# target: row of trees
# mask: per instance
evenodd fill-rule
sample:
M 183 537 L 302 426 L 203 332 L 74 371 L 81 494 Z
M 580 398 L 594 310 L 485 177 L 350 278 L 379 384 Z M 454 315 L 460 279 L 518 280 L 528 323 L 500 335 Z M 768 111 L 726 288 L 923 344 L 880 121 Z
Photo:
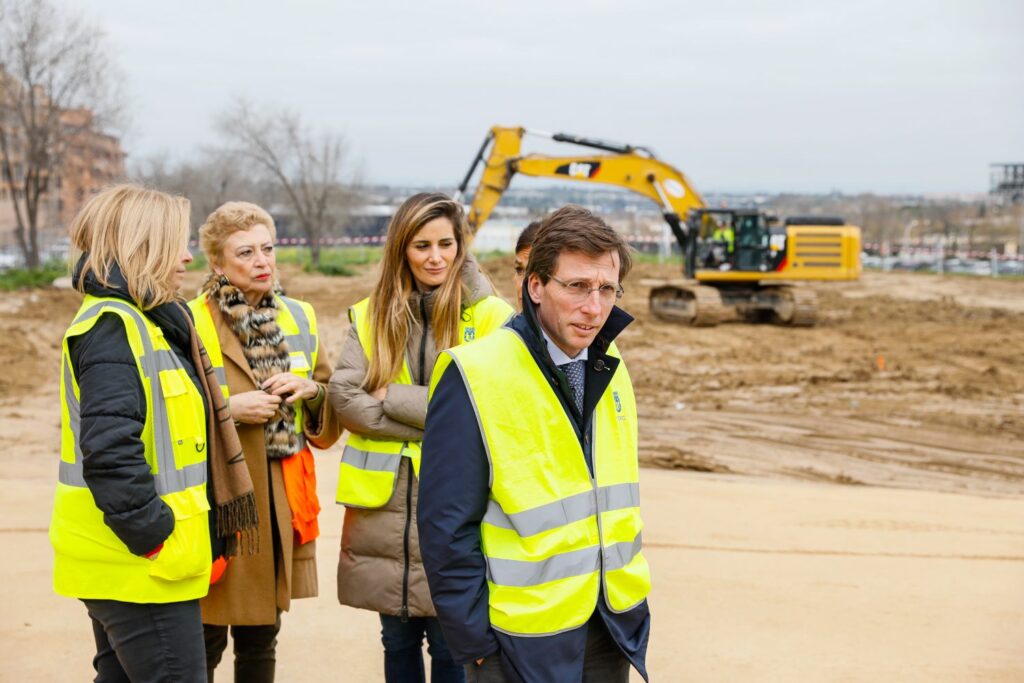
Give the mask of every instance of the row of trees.
M 134 165 L 131 174 L 135 179 L 148 185 L 187 196 L 192 201 L 193 224 L 198 225 L 218 205 L 230 199 L 245 199 L 267 206 L 285 206 L 296 232 L 306 239 L 314 266 L 320 263 L 320 243 L 323 237 L 337 233 L 345 224 L 361 195 L 358 179 L 343 136 L 333 131 L 319 131 L 306 123 L 297 113 L 283 109 L 269 110 L 243 100 L 224 111 L 215 123 L 222 144 L 188 160 L 173 160 L 164 155 L 151 156 Z
M 82 108 L 91 111 L 91 129 L 115 131 L 124 126 L 122 99 L 115 85 L 123 81 L 111 57 L 102 28 L 50 0 L 0 0 L 0 187 L 13 210 L 16 240 L 28 268 L 40 266 L 39 234 L 45 197 L 59 190 L 54 180 L 65 169 L 69 147 L 84 134 L 65 113 Z M 220 143 L 190 160 L 173 160 L 161 155 L 134 163 L 131 177 L 163 190 L 184 194 L 192 200 L 196 223 L 224 200 L 244 198 L 265 205 L 285 205 L 298 231 L 309 241 L 313 263 L 319 263 L 319 240 L 342 226 L 359 197 L 358 184 L 342 134 L 314 129 L 295 112 L 257 106 L 244 100 L 226 109 L 214 122 Z

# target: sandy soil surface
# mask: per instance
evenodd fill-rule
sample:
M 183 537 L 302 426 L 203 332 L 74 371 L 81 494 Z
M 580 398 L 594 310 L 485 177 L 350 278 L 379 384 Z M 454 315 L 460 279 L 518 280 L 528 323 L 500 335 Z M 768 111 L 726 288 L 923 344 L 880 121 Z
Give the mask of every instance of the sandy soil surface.
M 766 479 L 646 468 L 641 471 L 646 553 L 653 571 L 653 630 L 648 662 L 653 681 L 788 683 L 796 681 L 962 683 L 969 681 L 1008 683 L 1024 680 L 1024 501 L 1019 499 Z M 0 454 L 4 472 L 0 504 L 5 513 L 0 533 L 0 551 L 6 559 L 0 590 L 0 681 L 90 681 L 93 648 L 87 615 L 79 602 L 53 595 L 50 586 L 51 551 L 46 535 L 54 466 L 38 452 L 14 472 L 10 466 L 24 454 L 16 448 Z M 296 601 L 284 619 L 278 654 L 280 681 L 381 681 L 384 674 L 377 615 L 337 605 L 334 580 L 342 512 L 332 501 L 341 449 L 337 446 L 319 457 L 322 537 L 319 542 L 320 599 Z M 223 663 L 217 680 L 232 680 Z
M 821 324 L 809 330 L 727 323 L 712 329 L 687 329 L 656 321 L 646 312 L 646 291 L 631 281 L 676 275 L 676 267 L 641 264 L 630 277 L 623 305 L 638 317 L 619 342 L 636 385 L 641 415 L 641 457 L 652 469 L 643 470 L 645 538 L 655 575 L 651 668 L 656 680 L 734 681 L 1024 680 L 1024 281 L 868 273 L 860 283 L 815 286 L 823 311 Z M 9 447 L 0 453 L 0 551 L 6 559 L 0 629 L 0 680 L 88 679 L 92 640 L 82 606 L 49 592 L 50 551 L 46 537 L 59 431 L 56 378 L 61 334 L 79 305 L 78 294 L 53 289 L 11 294 L 0 300 L 0 424 Z M 280 653 L 282 680 L 333 680 L 344 670 L 353 681 L 382 679 L 375 616 L 336 606 L 333 579 L 341 511 L 330 505 L 322 518 L 321 599 L 300 602 L 286 618 Z M 290 293 L 315 304 L 326 350 L 336 353 L 347 329 L 343 311 L 370 291 L 371 274 L 333 279 L 283 270 Z M 320 487 L 325 503 L 333 499 L 338 447 L 320 459 Z M 486 263 L 502 291 L 511 295 L 510 258 Z

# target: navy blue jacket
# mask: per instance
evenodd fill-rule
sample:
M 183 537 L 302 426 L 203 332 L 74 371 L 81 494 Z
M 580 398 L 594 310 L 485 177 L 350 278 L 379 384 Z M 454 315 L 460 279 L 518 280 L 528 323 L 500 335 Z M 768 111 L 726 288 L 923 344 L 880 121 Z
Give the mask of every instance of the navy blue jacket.
M 421 460 L 418 524 L 420 548 L 432 596 L 448 645 L 456 662 L 464 664 L 500 653 L 504 672 L 512 680 L 559 683 L 581 680 L 588 625 L 552 636 L 522 638 L 495 631 L 490 628 L 485 560 L 481 550 L 479 525 L 487 509 L 490 469 L 475 411 L 457 366 L 450 364 L 440 379 L 428 407 Z M 531 300 L 524 296 L 524 312 L 505 324 L 523 338 L 533 357 L 553 386 L 576 430 L 588 467 L 593 475 L 589 422 L 584 424 L 575 409 L 566 376 L 552 364 Z M 650 629 L 650 615 L 646 600 L 632 610 L 616 614 L 608 608 L 602 592 L 592 619 L 602 619 L 616 644 L 646 680 L 645 658 Z M 605 353 L 610 343 L 634 318 L 616 307 L 588 351 L 583 414 L 591 417 L 619 362 Z

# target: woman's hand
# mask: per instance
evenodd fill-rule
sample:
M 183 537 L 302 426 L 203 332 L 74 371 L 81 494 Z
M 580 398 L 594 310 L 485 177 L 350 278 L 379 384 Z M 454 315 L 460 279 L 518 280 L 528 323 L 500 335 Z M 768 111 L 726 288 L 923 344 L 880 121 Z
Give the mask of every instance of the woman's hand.
M 312 400 L 319 394 L 319 384 L 310 379 L 301 377 L 291 372 L 283 372 L 274 375 L 265 381 L 262 386 L 263 390 L 278 397 L 288 396 L 286 400 L 287 404 L 294 404 L 298 399 Z
M 370 396 L 379 401 L 382 402 L 385 400 L 387 392 L 388 386 L 386 384 L 369 393 Z
M 263 424 L 273 417 L 282 400 L 280 396 L 271 394 L 261 390 L 255 390 L 232 395 L 229 401 L 229 407 L 232 417 L 236 422 L 250 424 Z

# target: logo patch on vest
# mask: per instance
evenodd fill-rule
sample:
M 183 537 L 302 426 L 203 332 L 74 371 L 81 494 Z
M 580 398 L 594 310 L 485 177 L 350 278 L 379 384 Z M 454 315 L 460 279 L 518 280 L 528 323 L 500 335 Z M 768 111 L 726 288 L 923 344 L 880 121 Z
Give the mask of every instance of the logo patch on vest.
M 621 415 L 622 409 L 621 400 L 617 391 L 613 391 L 613 398 L 614 400 L 616 413 L 620 413 Z
M 464 341 L 467 342 L 473 341 L 475 338 L 475 327 L 466 327 L 464 333 Z

